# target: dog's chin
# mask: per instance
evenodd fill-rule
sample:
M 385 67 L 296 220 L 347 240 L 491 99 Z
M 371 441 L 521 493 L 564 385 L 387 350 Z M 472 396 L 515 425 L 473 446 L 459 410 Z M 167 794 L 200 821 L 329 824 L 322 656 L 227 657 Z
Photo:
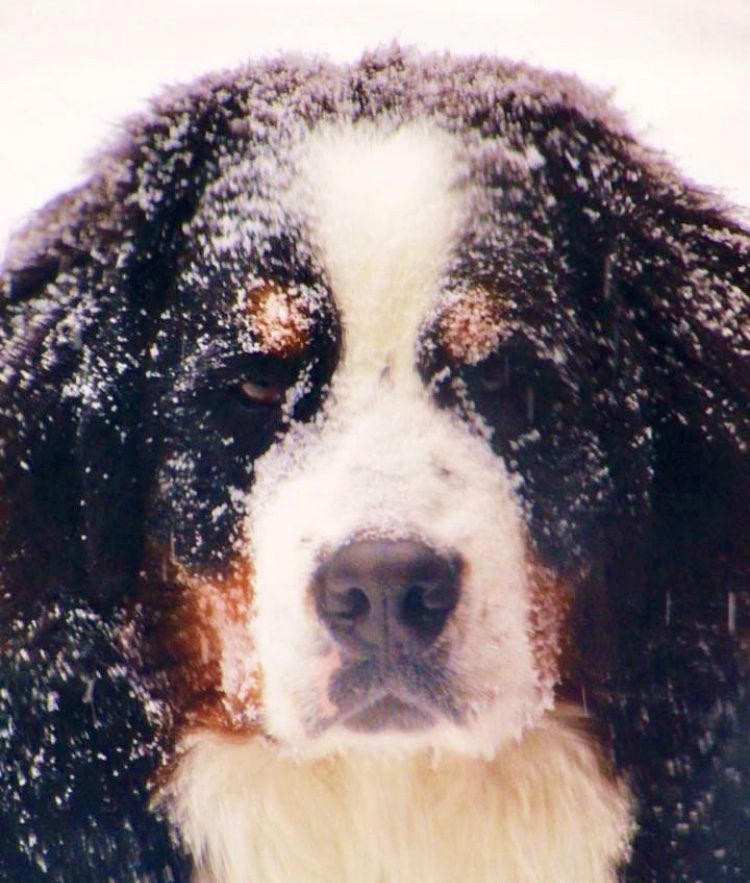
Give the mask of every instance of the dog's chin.
M 421 731 L 432 727 L 436 722 L 436 716 L 425 708 L 399 698 L 390 693 L 363 705 L 345 716 L 340 722 L 341 726 L 360 733 L 379 733 L 385 731 L 394 731 L 404 733 Z
M 364 695 L 340 697 L 341 701 L 335 712 L 307 723 L 307 736 L 320 747 L 330 747 L 331 743 L 367 747 L 372 736 L 372 744 L 382 746 L 384 736 L 394 739 L 401 748 L 424 746 L 426 738 L 431 741 L 430 733 L 438 730 L 451 719 L 443 710 L 435 706 L 428 698 L 394 685 L 369 690 Z

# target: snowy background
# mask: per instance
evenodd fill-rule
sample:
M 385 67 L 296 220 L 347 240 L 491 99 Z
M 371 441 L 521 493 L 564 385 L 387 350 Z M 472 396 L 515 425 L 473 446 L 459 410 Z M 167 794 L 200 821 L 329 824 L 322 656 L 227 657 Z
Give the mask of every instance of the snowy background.
M 415 0 L 134 0 L 0 0 L 0 251 L 11 231 L 36 207 L 84 177 L 87 158 L 117 131 L 118 120 L 139 109 L 164 85 L 184 81 L 209 70 L 230 67 L 252 58 L 284 51 L 320 52 L 335 60 L 354 60 L 364 49 L 395 40 L 424 49 L 449 49 L 458 53 L 488 52 L 576 74 L 588 82 L 613 91 L 616 103 L 628 113 L 635 130 L 651 144 L 667 151 L 687 176 L 720 191 L 733 203 L 750 207 L 750 0 Z

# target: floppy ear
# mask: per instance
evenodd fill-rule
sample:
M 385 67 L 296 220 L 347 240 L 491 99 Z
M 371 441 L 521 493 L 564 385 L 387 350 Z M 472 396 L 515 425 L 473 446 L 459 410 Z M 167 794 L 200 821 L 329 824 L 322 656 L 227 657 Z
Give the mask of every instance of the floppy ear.
M 0 878 L 26 880 L 56 879 L 119 878 L 128 868 L 151 879 L 181 879 L 189 874 L 185 860 L 174 850 L 169 831 L 148 811 L 149 782 L 160 762 L 154 716 L 156 707 L 133 660 L 122 647 L 123 597 L 138 574 L 143 491 L 149 479 L 148 451 L 142 448 L 143 387 L 155 325 L 171 294 L 171 283 L 183 244 L 181 225 L 193 212 L 212 158 L 204 144 L 227 129 L 223 114 L 209 92 L 178 99 L 146 121 L 134 123 L 123 147 L 104 158 L 91 182 L 43 210 L 13 245 L 3 277 L 0 310 L 0 621 L 0 761 L 8 785 L 0 790 Z
M 657 867 L 693 879 L 721 851 L 729 868 L 748 868 L 740 841 L 748 807 L 746 779 L 750 765 L 747 748 L 748 706 L 747 642 L 750 635 L 750 235 L 717 200 L 686 185 L 662 161 L 636 145 L 626 134 L 612 134 L 590 119 L 550 144 L 548 169 L 563 216 L 581 308 L 579 316 L 598 361 L 589 368 L 604 379 L 600 388 L 612 437 L 629 421 L 636 429 L 634 444 L 613 451 L 610 461 L 626 473 L 636 464 L 620 492 L 633 511 L 623 537 L 638 539 L 606 574 L 613 627 L 607 633 L 606 688 L 594 699 L 603 718 L 610 722 L 615 761 L 626 769 L 640 809 L 630 880 L 657 879 Z M 715 877 L 713 865 L 702 874 Z
M 690 191 L 668 171 L 658 166 L 630 172 L 621 183 L 622 191 L 614 200 L 621 213 L 616 219 L 617 236 L 605 258 L 602 284 L 604 297 L 617 306 L 640 339 L 646 370 L 641 382 L 649 387 L 649 416 L 654 439 L 653 534 L 657 542 L 654 577 L 659 584 L 670 587 L 672 601 L 691 605 L 723 610 L 728 630 L 735 631 L 750 612 L 744 595 L 750 590 L 750 307 L 750 235 L 707 195 Z
M 706 540 L 722 548 L 721 557 L 745 557 L 750 538 L 750 258 L 750 234 L 714 196 L 687 185 L 661 158 L 634 142 L 630 136 L 593 119 L 574 118 L 562 137 L 557 126 L 545 138 L 547 165 L 572 256 L 581 313 L 600 363 L 589 366 L 605 376 L 607 391 L 615 390 L 628 400 L 612 403 L 612 411 L 627 420 L 633 411 L 651 436 L 641 446 L 648 454 L 656 518 L 675 516 L 666 533 L 685 536 L 683 556 L 694 559 L 707 551 Z M 715 556 L 708 556 L 705 565 L 717 571 Z M 615 459 L 625 459 L 632 453 L 620 451 Z
M 653 573 L 660 585 L 671 586 L 671 600 L 703 609 L 711 621 L 719 621 L 731 635 L 750 629 L 748 597 L 750 590 L 750 235 L 706 198 L 690 194 L 669 181 L 654 200 L 644 200 L 643 191 L 633 198 L 638 209 L 626 223 L 619 254 L 613 259 L 613 284 L 619 286 L 648 347 L 655 445 L 654 532 L 659 542 Z
M 0 436 L 3 440 L 0 557 L 5 563 L 4 581 L 17 606 L 51 592 L 84 591 L 95 604 L 119 598 L 137 573 L 143 488 L 148 472 L 148 453 L 140 445 L 142 386 L 154 324 L 167 300 L 181 247 L 181 225 L 194 211 L 208 163 L 207 134 L 226 130 L 228 123 L 207 95 L 186 97 L 146 121 L 134 123 L 123 147 L 100 160 L 100 170 L 85 186 L 48 206 L 13 244 L 2 284 L 0 363 Z

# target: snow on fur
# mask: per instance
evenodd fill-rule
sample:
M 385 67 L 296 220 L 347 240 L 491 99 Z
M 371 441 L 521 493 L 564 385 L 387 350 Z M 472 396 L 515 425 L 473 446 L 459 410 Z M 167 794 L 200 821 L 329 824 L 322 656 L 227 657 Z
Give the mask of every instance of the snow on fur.
M 391 138 L 403 148 L 437 145 L 424 169 L 397 188 L 419 202 L 444 170 L 452 178 L 433 231 L 419 225 L 401 245 L 445 245 L 446 262 L 417 267 L 424 289 L 406 318 L 393 372 L 410 377 L 393 426 L 420 425 L 425 460 L 469 426 L 458 450 L 484 511 L 496 514 L 509 535 L 499 562 L 521 582 L 532 554 L 564 575 L 580 608 L 571 681 L 575 702 L 613 736 L 605 754 L 624 778 L 612 781 L 568 729 L 552 754 L 565 770 L 586 766 L 589 777 L 571 783 L 569 808 L 581 784 L 602 821 L 598 866 L 614 874 L 631 805 L 620 784 L 627 780 L 639 811 L 628 879 L 748 879 L 750 858 L 738 835 L 747 808 L 746 675 L 740 648 L 748 612 L 747 454 L 750 443 L 750 237 L 718 200 L 681 180 L 668 162 L 639 144 L 606 100 L 574 79 L 486 57 L 423 56 L 393 46 L 346 67 L 294 56 L 270 60 L 166 92 L 100 156 L 86 185 L 50 203 L 10 245 L 0 288 L 0 584 L 2 595 L 0 765 L 9 779 L 1 798 L 0 875 L 23 880 L 186 880 L 188 862 L 168 829 L 148 807 L 148 795 L 176 759 L 175 742 L 188 725 L 219 719 L 232 736 L 258 734 L 266 710 L 254 707 L 273 635 L 233 618 L 223 649 L 216 654 L 210 624 L 190 621 L 203 644 L 188 657 L 160 658 L 157 624 L 185 614 L 188 580 L 176 588 L 159 582 L 175 561 L 186 573 L 223 574 L 252 548 L 252 531 L 303 518 L 285 492 L 274 502 L 275 480 L 292 475 L 320 490 L 329 472 L 305 473 L 324 439 L 345 467 L 354 457 L 337 446 L 347 425 L 365 452 L 377 442 L 350 384 L 346 332 L 365 342 L 373 330 L 350 298 L 332 306 L 331 290 L 358 288 L 347 267 L 331 259 L 333 205 L 310 205 L 310 174 L 327 174 L 307 151 L 355 131 L 354 145 Z M 253 359 L 318 329 L 343 368 L 337 376 L 322 356 L 289 380 L 277 427 L 263 451 L 249 450 L 243 429 L 217 422 L 202 404 L 239 359 Z M 518 380 L 518 431 L 506 436 L 482 410 L 483 366 L 509 341 L 513 357 L 533 369 Z M 519 707 L 480 740 L 485 755 L 516 737 L 547 738 L 537 725 L 554 699 L 549 678 L 535 698 L 530 674 Z M 329 505 L 320 534 L 334 546 L 361 514 L 357 499 L 382 502 L 388 489 L 352 486 L 347 506 Z M 205 847 L 191 800 L 208 793 L 209 762 L 189 785 L 174 788 L 172 810 L 199 856 Z M 246 316 L 268 279 L 294 294 L 299 314 L 272 297 L 263 328 Z M 188 666 L 207 661 L 200 694 L 175 704 L 175 660 Z M 329 787 L 271 752 L 267 762 L 282 777 L 330 800 Z M 444 549 L 453 545 L 462 526 L 434 518 L 428 538 Z M 500 294 L 502 313 L 465 309 L 471 291 Z M 456 339 L 463 370 L 441 364 L 440 333 Z M 398 494 L 393 492 L 367 524 L 385 533 Z M 258 579 L 271 600 L 275 556 L 265 552 Z M 386 239 L 395 201 L 383 190 L 379 227 Z M 530 672 L 521 640 L 505 670 Z M 504 464 L 485 484 L 471 470 L 490 461 Z M 592 619 L 586 604 L 606 596 L 607 620 Z M 187 755 L 175 784 L 214 737 L 209 736 Z M 364 800 L 361 769 L 341 788 Z M 368 187 L 354 172 L 338 202 Z M 235 772 L 230 751 L 215 758 L 224 779 Z M 409 503 L 422 520 L 433 486 Z M 270 599 L 259 620 L 285 623 Z M 394 448 L 383 464 L 396 472 L 406 467 Z M 521 588 L 508 620 L 527 613 Z M 291 571 L 313 565 L 301 556 L 286 556 Z M 389 282 L 403 281 L 396 248 Z M 165 554 L 151 571 L 145 547 Z M 492 819 L 508 811 L 488 796 Z M 348 405 L 338 412 L 324 401 L 330 395 Z M 253 697 L 239 710 L 228 695 Z M 494 867 L 514 867 L 522 850 Z M 401 869 L 412 859 L 397 847 Z M 378 256 L 365 235 L 358 244 Z M 449 778 L 461 762 L 446 760 Z M 447 403 L 435 419 L 433 401 Z

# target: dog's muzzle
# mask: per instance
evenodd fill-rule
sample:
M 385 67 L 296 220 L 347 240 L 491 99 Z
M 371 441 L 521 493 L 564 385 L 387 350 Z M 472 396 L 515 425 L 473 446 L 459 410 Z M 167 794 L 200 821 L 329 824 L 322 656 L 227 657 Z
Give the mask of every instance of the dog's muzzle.
M 433 724 L 437 713 L 453 715 L 446 705 L 440 638 L 460 602 L 463 562 L 458 555 L 440 553 L 416 539 L 360 539 L 343 545 L 321 563 L 314 578 L 313 591 L 317 614 L 337 644 L 342 660 L 341 668 L 330 678 L 329 697 L 339 711 L 338 721 L 349 728 L 363 731 L 420 729 Z

